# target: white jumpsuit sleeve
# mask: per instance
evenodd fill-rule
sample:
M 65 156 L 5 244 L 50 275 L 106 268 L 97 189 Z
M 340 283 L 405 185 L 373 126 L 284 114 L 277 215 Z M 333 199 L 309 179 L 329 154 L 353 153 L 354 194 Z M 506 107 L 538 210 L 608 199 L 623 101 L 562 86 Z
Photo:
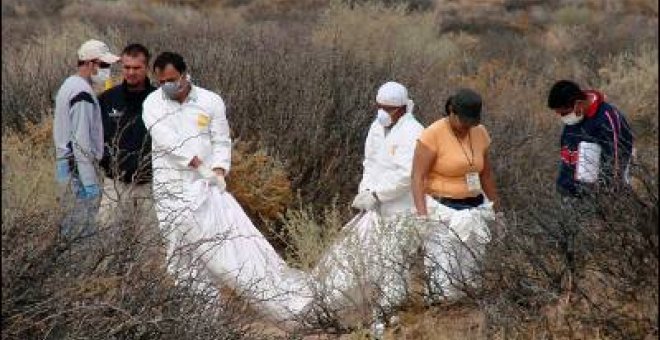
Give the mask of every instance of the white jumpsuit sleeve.
M 154 147 L 154 151 L 157 149 L 167 152 L 168 157 L 174 161 L 179 166 L 183 169 L 187 168 L 190 162 L 195 155 L 192 151 L 186 148 L 186 140 L 178 132 L 167 120 L 167 115 L 162 108 L 158 107 L 157 102 L 146 100 L 143 106 L 143 113 L 142 117 L 146 127 L 151 135 Z
M 213 151 L 211 162 L 211 169 L 217 168 L 221 168 L 225 170 L 225 175 L 229 172 L 231 164 L 231 148 L 232 144 L 229 125 L 226 116 L 226 107 L 222 99 L 218 95 L 217 97 L 216 110 L 211 118 L 210 125 L 211 142 Z
M 371 189 L 370 187 L 373 185 L 374 175 L 375 168 L 377 164 L 375 158 L 377 154 L 373 139 L 373 128 L 374 130 L 373 123 L 369 131 L 366 139 L 364 151 L 363 172 L 362 179 L 359 185 L 358 192 L 362 192 Z

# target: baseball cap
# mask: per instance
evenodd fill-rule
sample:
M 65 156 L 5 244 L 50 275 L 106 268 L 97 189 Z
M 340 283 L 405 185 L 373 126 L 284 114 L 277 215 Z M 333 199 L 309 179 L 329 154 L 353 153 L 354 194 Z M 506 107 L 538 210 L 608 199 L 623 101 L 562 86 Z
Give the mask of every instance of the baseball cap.
M 120 59 L 118 56 L 111 53 L 109 47 L 104 43 L 98 40 L 91 39 L 82 44 L 78 50 L 78 59 L 82 61 L 86 61 L 95 59 L 99 59 L 103 62 L 111 64 L 116 62 Z
M 451 104 L 455 113 L 459 116 L 460 120 L 466 123 L 475 124 L 481 123 L 482 99 L 480 95 L 471 89 L 461 88 L 451 97 Z

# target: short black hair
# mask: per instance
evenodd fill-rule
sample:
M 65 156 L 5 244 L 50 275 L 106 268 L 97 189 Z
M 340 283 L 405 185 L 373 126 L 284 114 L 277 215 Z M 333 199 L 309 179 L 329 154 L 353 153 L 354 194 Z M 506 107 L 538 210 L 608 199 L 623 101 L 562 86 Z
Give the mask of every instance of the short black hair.
M 480 95 L 474 90 L 467 88 L 459 88 L 454 95 L 450 96 L 445 104 L 445 108 L 447 115 L 452 112 L 456 114 L 462 122 L 473 125 L 477 125 L 481 122 L 482 100 Z
M 444 116 L 449 116 L 451 112 L 452 107 L 451 106 L 451 96 L 445 101 L 445 105 L 444 107 L 445 111 L 444 112 Z
M 550 90 L 547 104 L 549 108 L 556 109 L 572 107 L 577 100 L 582 100 L 586 99 L 586 96 L 578 84 L 573 81 L 567 80 L 560 80 L 555 83 Z
M 160 69 L 160 70 L 165 69 L 167 65 L 171 65 L 180 73 L 184 73 L 187 68 L 186 64 L 182 56 L 174 52 L 163 52 L 157 56 L 154 62 L 153 66 L 153 70 Z
M 123 49 L 121 55 L 128 55 L 132 57 L 136 57 L 141 54 L 145 56 L 146 62 L 148 65 L 151 55 L 149 51 L 144 45 L 137 43 L 133 43 L 128 45 Z

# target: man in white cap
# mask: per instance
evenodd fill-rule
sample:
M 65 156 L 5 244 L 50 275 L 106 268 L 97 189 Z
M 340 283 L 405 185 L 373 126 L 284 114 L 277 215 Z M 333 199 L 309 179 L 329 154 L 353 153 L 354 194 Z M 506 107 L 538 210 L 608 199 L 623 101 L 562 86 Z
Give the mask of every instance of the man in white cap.
M 381 216 L 386 217 L 409 210 L 414 206 L 410 192 L 412 162 L 416 140 L 420 135 L 424 128 L 412 114 L 414 103 L 408 97 L 407 89 L 401 84 L 394 82 L 387 82 L 379 88 L 376 98 L 376 102 L 378 109 L 376 118 L 371 125 L 365 144 L 365 154 L 363 175 L 359 187 L 358 193 L 353 202 L 352 207 L 362 210 L 371 211 L 378 209 Z
M 376 295 L 372 331 L 377 339 L 384 328 L 384 320 L 407 296 L 407 270 L 408 254 L 417 249 L 408 244 L 413 239 L 409 233 L 414 231 L 411 223 L 406 223 L 405 217 L 411 214 L 414 205 L 411 192 L 411 172 L 415 145 L 424 128 L 413 115 L 414 102 L 409 99 L 407 89 L 399 83 L 387 82 L 380 87 L 376 95 L 377 113 L 368 133 L 365 146 L 364 169 L 358 192 L 352 203 L 352 207 L 363 211 L 343 228 L 344 236 L 324 255 L 314 272 L 320 283 L 318 290 L 322 290 L 323 301 L 332 309 L 354 308 L 350 302 L 361 299 L 351 296 L 361 282 L 367 281 Z
M 103 156 L 103 128 L 99 104 L 92 85 L 101 84 L 110 77 L 110 65 L 118 61 L 119 57 L 111 53 L 107 45 L 99 40 L 88 40 L 79 47 L 77 54 L 77 72 L 65 80 L 56 94 L 54 115 L 53 134 L 56 153 L 56 180 L 58 185 L 59 199 L 64 211 L 64 219 L 60 227 L 61 236 L 73 240 L 93 235 L 96 231 L 95 220 L 101 193 L 99 177 L 96 170 L 96 164 Z

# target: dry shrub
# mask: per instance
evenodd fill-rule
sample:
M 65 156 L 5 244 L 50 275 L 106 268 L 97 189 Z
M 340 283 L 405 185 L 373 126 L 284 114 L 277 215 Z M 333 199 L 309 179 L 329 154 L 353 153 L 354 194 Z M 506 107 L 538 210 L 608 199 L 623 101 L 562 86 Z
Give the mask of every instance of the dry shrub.
M 445 99 L 458 86 L 472 86 L 485 96 L 485 122 L 493 140 L 491 155 L 500 192 L 510 225 L 504 243 L 493 245 L 484 265 L 488 285 L 476 297 L 492 336 L 506 338 L 570 336 L 569 325 L 610 338 L 631 338 L 658 327 L 652 309 L 657 306 L 656 286 L 657 259 L 643 257 L 657 252 L 657 232 L 642 220 L 657 213 L 657 156 L 657 18 L 603 13 L 590 6 L 588 17 L 563 17 L 564 22 L 594 20 L 602 25 L 565 25 L 557 22 L 539 30 L 492 29 L 440 34 L 438 25 L 425 14 L 373 5 L 332 5 L 319 23 L 311 20 L 289 24 L 238 20 L 231 11 L 198 13 L 188 8 L 145 6 L 142 11 L 160 25 L 153 27 L 132 17 L 119 30 L 76 24 L 61 25 L 57 20 L 36 23 L 35 33 L 25 32 L 30 26 L 14 21 L 6 30 L 3 22 L 3 132 L 9 126 L 23 127 L 25 120 L 49 120 L 50 96 L 73 68 L 70 62 L 79 43 L 92 36 L 110 41 L 114 48 L 133 41 L 142 42 L 156 54 L 166 49 L 181 52 L 188 61 L 195 83 L 220 93 L 227 103 L 229 122 L 238 139 L 253 141 L 273 159 L 239 142 L 236 157 L 246 150 L 245 167 L 238 161 L 229 181 L 244 206 L 255 216 L 271 216 L 291 200 L 285 174 L 289 174 L 291 191 L 299 192 L 302 205 L 285 213 L 275 231 L 284 241 L 289 260 L 308 270 L 333 240 L 351 212 L 346 208 L 360 179 L 363 142 L 374 113 L 372 105 L 377 87 L 391 78 L 408 85 L 420 121 L 427 125 L 441 117 Z M 560 123 L 545 105 L 548 88 L 559 78 L 575 79 L 584 86 L 600 88 L 632 119 L 639 138 L 640 161 L 634 172 L 639 181 L 638 192 L 650 208 L 634 209 L 618 200 L 604 211 L 605 223 L 595 228 L 578 216 L 569 216 L 556 201 L 554 185 L 559 148 Z M 39 172 L 37 185 L 18 175 L 52 167 L 51 156 L 32 155 L 23 141 L 27 137 L 15 134 L 12 155 L 3 144 L 3 161 L 8 154 L 11 162 L 3 162 L 3 215 L 16 222 L 14 227 L 3 225 L 3 243 L 26 246 L 24 255 L 17 255 L 14 268 L 44 268 L 10 285 L 37 292 L 32 301 L 54 301 L 66 305 L 66 298 L 48 300 L 53 289 L 29 285 L 54 261 L 27 250 L 48 248 L 49 234 L 34 234 L 44 230 L 54 233 L 54 221 L 42 219 L 51 215 L 51 173 Z M 559 302 L 566 268 L 565 230 L 580 229 L 582 276 L 578 277 L 579 299 L 567 306 Z M 17 321 L 19 316 L 3 303 L 3 320 Z M 24 292 L 13 288 L 3 295 L 3 301 L 13 301 Z M 136 290 L 137 299 L 125 303 L 148 305 L 153 302 Z M 19 246 L 3 252 L 3 262 L 11 258 Z M 6 37 L 21 36 L 22 44 L 8 44 Z M 104 11 L 96 10 L 92 21 L 103 22 Z M 116 284 L 115 273 L 100 281 Z M 236 176 L 243 170 L 248 181 L 242 183 Z M 270 197 L 253 201 L 268 190 Z M 22 258 L 30 258 L 30 265 L 20 265 Z M 26 318 L 26 324 L 44 319 Z M 149 292 L 148 283 L 137 287 Z M 9 171 L 14 167 L 23 173 Z
M 627 52 L 611 57 L 599 71 L 601 78 L 600 88 L 606 93 L 609 99 L 631 119 L 637 136 L 644 142 L 653 144 L 658 133 L 657 115 L 658 109 L 657 95 L 658 91 L 658 53 L 657 46 L 645 45 L 632 52 Z M 656 163 L 650 159 L 648 163 Z
M 610 101 L 626 114 L 635 133 L 636 162 L 638 167 L 657 173 L 658 159 L 658 101 L 657 97 L 658 89 L 658 55 L 657 46 L 649 45 L 643 45 L 633 52 L 625 52 L 611 57 L 598 72 L 601 76 L 599 85 L 608 97 Z M 638 192 L 644 192 L 643 184 L 634 172 L 633 182 Z
M 232 152 L 232 168 L 228 181 L 228 191 L 232 193 L 252 219 L 257 218 L 273 221 L 288 207 L 293 200 L 293 195 L 290 181 L 281 163 L 262 150 L 248 143 L 239 142 L 234 144 Z
M 21 17 L 33 17 L 31 18 L 50 15 L 58 13 L 66 4 L 66 0 L 37 0 L 31 1 L 7 0 L 2 2 L 2 16 L 12 17 L 16 16 Z
M 391 339 L 445 340 L 464 339 L 485 339 L 487 325 L 485 318 L 482 312 L 472 306 L 464 306 L 457 304 L 452 306 L 438 306 L 430 308 L 412 309 L 404 311 L 399 314 L 400 320 L 400 324 L 387 331 L 386 336 Z
M 48 214 L 47 211 L 57 211 L 55 200 L 54 169 L 54 150 L 52 146 L 52 122 L 48 121 L 41 124 L 26 123 L 26 133 L 7 133 L 2 139 L 3 220 L 9 224 L 20 223 L 20 220 L 15 220 L 23 214 L 32 215 Z
M 309 20 L 314 20 L 317 16 L 327 5 L 331 1 L 327 0 L 310 0 L 306 1 L 284 0 L 252 0 L 241 9 L 245 18 L 250 21 L 280 21 L 289 22 L 293 21 L 298 22 Z
M 346 3 L 352 7 L 356 5 L 371 3 L 383 7 L 400 7 L 405 9 L 408 11 L 424 11 L 433 9 L 436 4 L 436 0 L 342 0 Z
M 594 22 L 594 14 L 592 10 L 587 7 L 567 6 L 559 9 L 554 13 L 554 19 L 558 24 L 570 26 L 575 25 L 586 25 L 597 24 L 597 22 Z
M 412 62 L 420 64 L 435 66 L 439 64 L 444 67 L 460 56 L 461 48 L 453 40 L 443 36 L 439 39 L 434 22 L 436 18 L 430 13 L 414 13 L 406 15 L 406 9 L 403 5 L 387 8 L 375 3 L 368 3 L 349 7 L 335 3 L 327 10 L 321 23 L 313 33 L 315 42 L 329 46 L 335 45 L 345 51 L 349 51 L 358 57 L 371 63 L 382 64 L 392 63 L 397 66 L 402 66 Z
M 632 12 L 647 14 L 658 16 L 658 11 L 659 5 L 657 1 L 649 0 L 626 0 L 625 3 L 624 8 Z
M 295 208 L 291 208 L 281 215 L 282 227 L 281 237 L 287 245 L 286 257 L 288 261 L 305 270 L 310 271 L 318 262 L 321 257 L 336 240 L 343 225 L 342 212 L 335 203 L 327 207 L 318 215 L 311 205 L 301 205 Z
M 239 11 L 225 11 L 222 7 L 200 4 L 200 7 L 204 7 L 203 11 L 187 5 L 164 5 L 153 2 L 138 2 L 121 0 L 111 2 L 103 1 L 71 2 L 61 10 L 60 16 L 65 19 L 74 21 L 81 17 L 83 21 L 101 29 L 119 30 L 129 36 L 133 33 L 143 33 L 147 29 L 158 30 L 168 26 L 189 27 L 210 17 L 214 18 L 217 26 L 230 27 L 238 25 L 244 22 Z M 126 42 L 124 37 L 117 37 L 122 43 Z M 138 34 L 136 41 L 142 40 Z M 134 28 L 130 30 L 123 30 L 128 27 Z M 113 47 L 120 48 L 124 45 L 118 45 Z
M 120 339 L 151 339 L 212 338 L 216 339 L 261 338 L 258 330 L 251 329 L 250 324 L 255 318 L 242 298 L 230 296 L 214 297 L 209 290 L 198 290 L 186 283 L 174 285 L 171 277 L 164 269 L 162 254 L 158 252 L 158 241 L 141 235 L 138 239 L 123 238 L 117 239 L 104 230 L 94 238 L 73 243 L 62 243 L 57 237 L 57 215 L 50 211 L 34 214 L 16 210 L 8 212 L 3 204 L 3 215 L 14 214 L 15 218 L 2 224 L 2 241 L 7 244 L 2 253 L 3 266 L 2 297 L 3 338 L 12 339 L 40 338 L 51 339 L 71 338 Z M 120 226 L 121 231 L 135 226 L 128 224 Z
M 84 18 L 98 27 L 106 27 L 115 26 L 120 27 L 124 26 L 128 23 L 142 25 L 154 25 L 159 24 L 150 17 L 150 16 L 145 10 L 144 6 L 140 6 L 138 2 L 115 1 L 109 2 L 71 2 L 61 10 L 61 16 L 66 19 L 70 20 L 74 18 Z

